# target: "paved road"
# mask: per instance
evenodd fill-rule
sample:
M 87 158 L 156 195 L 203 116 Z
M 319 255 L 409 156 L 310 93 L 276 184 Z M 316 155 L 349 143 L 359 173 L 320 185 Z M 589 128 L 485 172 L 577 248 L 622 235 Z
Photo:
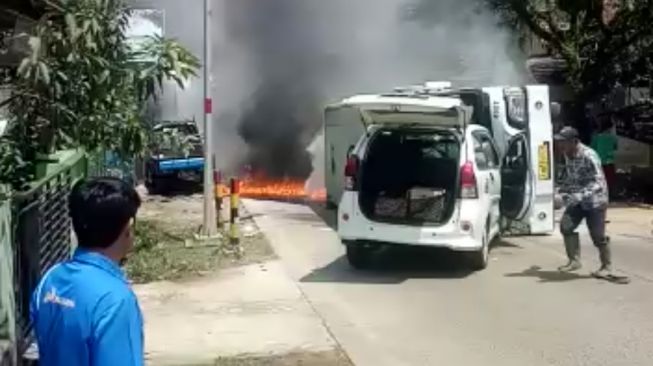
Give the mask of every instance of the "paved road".
M 473 273 L 460 269 L 457 256 L 438 251 L 389 251 L 381 255 L 374 271 L 361 272 L 350 269 L 334 232 L 326 223 L 330 221 L 323 211 L 299 205 L 246 200 L 245 207 L 268 237 L 289 272 L 330 331 L 357 366 L 439 365 L 592 366 L 653 366 L 653 239 L 649 230 L 651 211 L 621 211 L 610 215 L 616 264 L 633 278 L 631 285 L 616 285 L 592 279 L 587 275 L 596 265 L 596 252 L 587 239 L 583 244 L 585 269 L 577 275 L 562 275 L 554 269 L 565 260 L 558 236 L 504 240 L 492 251 L 490 267 L 486 271 Z

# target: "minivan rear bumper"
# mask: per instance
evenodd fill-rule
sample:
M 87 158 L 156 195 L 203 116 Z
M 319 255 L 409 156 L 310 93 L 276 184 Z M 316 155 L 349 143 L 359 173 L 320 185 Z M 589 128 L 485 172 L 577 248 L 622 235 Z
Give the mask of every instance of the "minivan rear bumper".
M 474 231 L 464 232 L 460 227 L 459 217 L 460 207 L 456 207 L 454 214 L 447 224 L 440 226 L 418 226 L 400 225 L 376 222 L 369 220 L 359 209 L 357 204 L 358 200 L 357 194 L 353 192 L 345 192 L 339 208 L 338 219 L 338 232 L 340 239 L 344 242 L 370 242 L 389 243 L 401 245 L 423 246 L 447 248 L 456 251 L 476 251 L 482 248 L 482 241 L 475 238 Z
M 439 248 L 445 248 L 453 251 L 468 252 L 477 251 L 481 249 L 481 244 L 469 236 L 465 237 L 464 236 L 444 238 L 430 239 L 402 240 L 396 237 L 393 241 L 391 238 L 383 238 L 383 240 L 379 237 L 366 235 L 365 237 L 350 238 L 342 237 L 341 239 L 343 243 L 354 243 L 358 242 L 363 243 L 381 243 L 395 245 L 417 246 Z

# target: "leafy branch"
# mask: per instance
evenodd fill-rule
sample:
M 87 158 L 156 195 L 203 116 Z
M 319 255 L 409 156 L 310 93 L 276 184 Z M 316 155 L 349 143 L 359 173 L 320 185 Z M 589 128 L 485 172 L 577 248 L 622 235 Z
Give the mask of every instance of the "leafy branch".
M 176 41 L 157 36 L 148 37 L 137 50 L 133 47 L 126 35 L 131 13 L 122 0 L 47 0 L 45 13 L 37 23 L 29 39 L 30 53 L 18 66 L 12 84 L 13 94 L 6 103 L 10 113 L 8 131 L 4 138 L 8 141 L 0 151 L 0 182 L 10 183 L 19 189 L 20 183 L 33 178 L 34 165 L 42 154 L 49 154 L 58 149 L 81 148 L 91 151 L 103 149 L 114 151 L 123 156 L 132 156 L 142 153 L 147 143 L 147 126 L 143 118 L 148 99 L 154 99 L 162 90 L 164 80 L 173 80 L 183 89 L 185 80 L 194 77 L 200 61 Z
M 589 122 L 584 120 L 583 111 L 585 104 L 598 101 L 608 96 L 615 87 L 630 86 L 649 81 L 653 52 L 653 29 L 650 25 L 653 21 L 653 1 L 618 1 L 616 9 L 612 1 L 598 0 L 480 0 L 487 6 L 498 14 L 504 23 L 517 29 L 526 29 L 542 41 L 552 57 L 562 60 L 566 66 L 565 79 L 573 94 L 576 104 L 576 119 L 584 130 L 588 128 Z

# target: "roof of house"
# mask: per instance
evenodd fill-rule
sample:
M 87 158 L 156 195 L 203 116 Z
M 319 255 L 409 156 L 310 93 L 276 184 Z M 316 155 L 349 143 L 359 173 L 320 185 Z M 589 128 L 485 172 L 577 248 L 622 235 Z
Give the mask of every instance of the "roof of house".
M 549 56 L 535 56 L 528 59 L 526 63 L 526 67 L 532 76 L 537 82 L 552 85 L 560 85 L 565 84 L 566 78 L 567 66 L 564 60 L 559 59 Z

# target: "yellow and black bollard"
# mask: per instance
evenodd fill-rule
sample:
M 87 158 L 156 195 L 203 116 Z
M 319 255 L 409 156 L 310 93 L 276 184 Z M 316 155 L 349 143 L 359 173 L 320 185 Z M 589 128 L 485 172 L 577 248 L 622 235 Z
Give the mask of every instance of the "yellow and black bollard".
M 222 180 L 220 171 L 214 170 L 213 174 L 214 186 L 214 191 L 216 212 L 217 228 L 223 228 L 222 211 L 222 206 L 224 195 L 222 188 Z
M 231 205 L 230 210 L 230 232 L 229 230 L 230 243 L 233 245 L 240 245 L 239 222 L 238 223 L 239 215 L 239 205 L 240 183 L 238 179 L 231 179 L 230 200 Z

